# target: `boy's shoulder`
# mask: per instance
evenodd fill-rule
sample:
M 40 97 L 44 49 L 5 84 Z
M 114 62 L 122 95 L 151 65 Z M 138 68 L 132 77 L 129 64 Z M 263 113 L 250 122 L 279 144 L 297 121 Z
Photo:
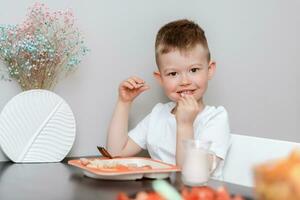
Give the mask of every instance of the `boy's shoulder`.
M 209 114 L 213 114 L 222 113 L 227 114 L 227 111 L 224 106 L 214 106 L 206 105 L 204 110 L 202 111 L 205 113 Z
M 153 108 L 151 112 L 154 113 L 163 112 L 170 113 L 170 111 L 174 108 L 176 104 L 173 102 L 168 102 L 166 103 L 157 103 Z
M 199 114 L 207 116 L 217 115 L 222 114 L 227 115 L 227 111 L 224 106 L 216 106 L 206 105 L 203 111 L 200 113 Z M 168 111 L 168 112 L 172 110 L 176 105 L 176 103 L 174 102 L 168 102 L 166 103 L 158 103 L 152 108 L 152 112 L 163 111 Z
M 153 108 L 153 110 L 156 109 L 170 109 L 170 110 L 174 108 L 176 105 L 176 103 L 175 102 L 171 102 L 163 103 L 159 102 L 161 103 L 157 103 Z
M 206 105 L 203 111 L 199 113 L 197 118 L 205 119 L 209 120 L 216 117 L 221 117 L 228 118 L 228 114 L 227 111 L 224 106 L 214 106 Z M 151 114 L 154 115 L 160 114 L 167 115 L 171 115 L 171 111 L 176 105 L 176 103 L 174 102 L 169 102 L 165 103 L 157 103 L 152 109 Z
M 226 109 L 222 106 L 212 106 L 206 105 L 204 109 L 199 115 L 198 117 L 203 121 L 208 121 L 214 118 L 222 118 L 226 119 L 228 118 L 228 114 Z

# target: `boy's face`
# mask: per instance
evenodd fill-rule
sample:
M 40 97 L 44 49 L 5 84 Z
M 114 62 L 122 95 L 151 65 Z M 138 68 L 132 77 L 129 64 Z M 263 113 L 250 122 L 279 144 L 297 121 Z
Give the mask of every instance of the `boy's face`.
M 193 95 L 196 100 L 200 103 L 207 88 L 208 80 L 212 78 L 215 70 L 215 63 L 207 60 L 207 53 L 205 49 L 199 44 L 190 50 L 181 52 L 176 49 L 165 54 L 159 55 L 158 59 L 159 71 L 155 72 L 154 71 L 154 75 L 164 89 L 165 92 L 169 99 L 176 102 L 179 100 L 182 95 Z

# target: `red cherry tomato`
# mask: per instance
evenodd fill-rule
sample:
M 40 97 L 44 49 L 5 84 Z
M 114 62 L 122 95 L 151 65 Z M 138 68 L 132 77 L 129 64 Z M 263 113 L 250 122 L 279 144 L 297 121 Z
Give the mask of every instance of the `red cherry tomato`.
M 231 200 L 244 200 L 244 198 L 239 195 L 237 195 Z
M 184 200 L 187 200 L 189 196 L 189 190 L 187 188 L 183 187 L 181 190 L 181 195 Z
M 197 200 L 215 200 L 215 192 L 212 188 L 205 186 L 201 187 L 195 187 L 191 189 L 191 193 L 196 195 L 197 196 Z
M 194 187 L 190 190 L 186 188 L 183 188 L 181 194 L 183 199 L 186 200 L 215 200 L 216 195 L 215 191 L 212 188 L 204 186 L 202 187 Z
M 155 192 L 152 192 L 148 193 L 148 196 L 146 200 L 166 200 L 164 198 L 157 193 Z
M 121 192 L 117 195 L 117 200 L 131 200 L 129 198 L 125 193 Z
M 225 187 L 220 187 L 219 189 L 218 187 L 216 194 L 217 192 L 217 196 L 216 200 L 231 200 L 230 194 L 228 192 Z

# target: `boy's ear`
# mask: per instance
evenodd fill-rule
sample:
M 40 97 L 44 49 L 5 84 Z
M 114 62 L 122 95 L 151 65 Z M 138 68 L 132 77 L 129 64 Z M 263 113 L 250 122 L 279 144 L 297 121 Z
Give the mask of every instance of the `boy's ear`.
M 208 68 L 208 74 L 209 80 L 212 79 L 213 76 L 215 72 L 216 68 L 216 62 L 214 61 L 210 61 Z
M 155 78 L 160 85 L 162 85 L 162 79 L 161 75 L 159 71 L 154 71 L 153 74 Z

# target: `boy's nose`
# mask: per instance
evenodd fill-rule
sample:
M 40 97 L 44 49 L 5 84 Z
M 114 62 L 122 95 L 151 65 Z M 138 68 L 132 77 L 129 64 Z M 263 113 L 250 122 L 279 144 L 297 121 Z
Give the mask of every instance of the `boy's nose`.
M 186 85 L 190 84 L 190 81 L 188 76 L 186 75 L 182 75 L 181 80 L 181 85 Z

